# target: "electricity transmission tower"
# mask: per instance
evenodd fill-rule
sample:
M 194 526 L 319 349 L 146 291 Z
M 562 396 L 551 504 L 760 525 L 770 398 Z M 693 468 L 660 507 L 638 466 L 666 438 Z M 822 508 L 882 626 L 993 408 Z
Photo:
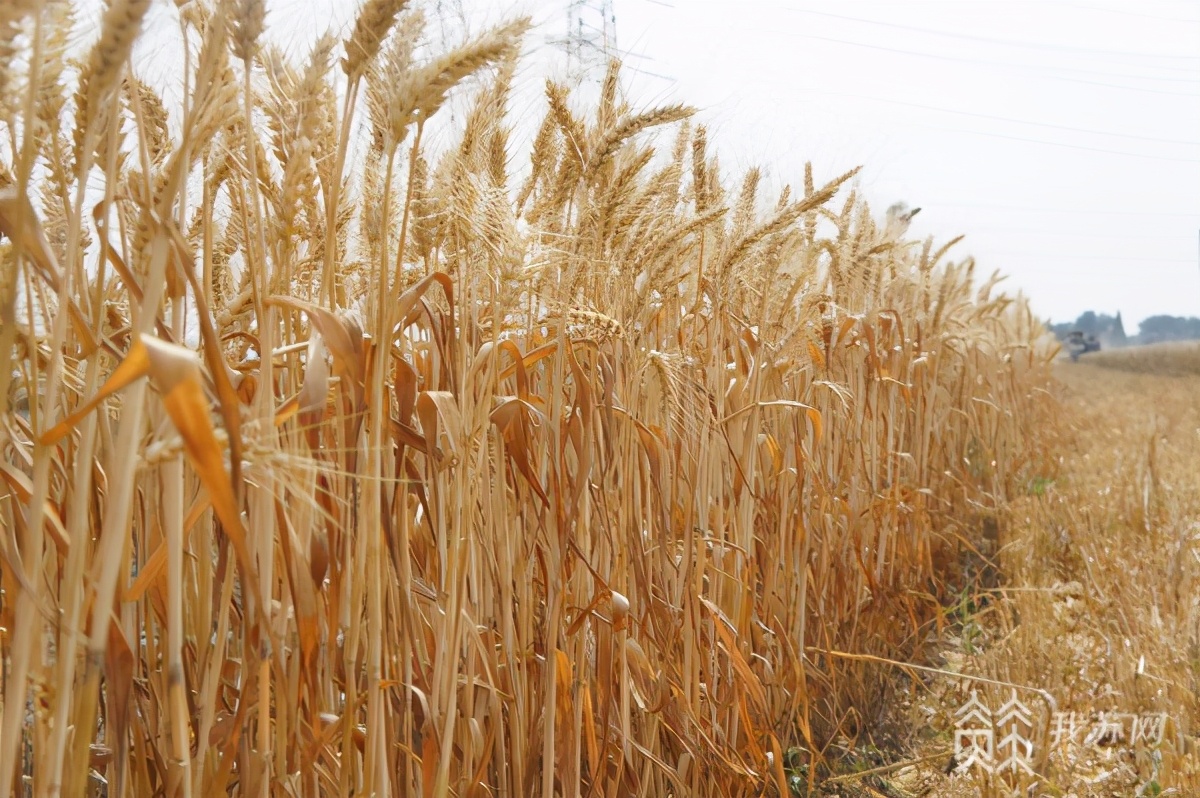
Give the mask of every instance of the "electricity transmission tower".
M 615 23 L 616 23 L 612 0 L 567 0 L 567 36 L 564 42 L 568 57 L 568 68 L 573 77 L 581 79 L 603 67 L 617 53 Z

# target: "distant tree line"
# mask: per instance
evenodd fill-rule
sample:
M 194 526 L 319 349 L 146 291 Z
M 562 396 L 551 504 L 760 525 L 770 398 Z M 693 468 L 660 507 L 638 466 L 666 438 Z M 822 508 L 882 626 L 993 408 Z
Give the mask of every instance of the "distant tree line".
M 1088 310 L 1073 322 L 1051 323 L 1047 326 L 1062 341 L 1071 333 L 1077 331 L 1087 336 L 1095 336 L 1105 348 L 1173 341 L 1200 339 L 1200 318 L 1163 315 L 1150 316 L 1141 322 L 1136 335 L 1126 335 L 1120 312 L 1113 316 Z

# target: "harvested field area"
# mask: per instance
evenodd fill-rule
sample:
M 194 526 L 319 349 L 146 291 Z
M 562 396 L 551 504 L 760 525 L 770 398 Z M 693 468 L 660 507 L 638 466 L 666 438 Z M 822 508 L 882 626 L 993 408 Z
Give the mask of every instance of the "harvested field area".
M 1102 368 L 1152 375 L 1171 376 L 1200 375 L 1200 342 L 1182 341 L 1152 344 L 1104 350 L 1083 355 L 1079 362 Z
M 1058 367 L 1056 374 L 1070 426 L 1063 441 L 1061 469 L 1055 479 L 1031 486 L 1028 495 L 1009 503 L 994 557 L 1004 584 L 975 592 L 951 625 L 942 654 L 946 673 L 929 676 L 915 693 L 913 725 L 928 718 L 932 730 L 910 750 L 910 758 L 954 749 L 955 714 L 974 690 L 997 707 L 1011 696 L 1013 687 L 1047 726 L 1033 729 L 1034 759 L 1039 762 L 1036 795 L 1087 797 L 1151 795 L 1195 795 L 1200 788 L 1196 699 L 1200 669 L 1200 603 L 1196 588 L 1200 534 L 1200 435 L 1199 377 L 1163 376 L 1181 370 L 1158 351 L 1134 373 L 1084 364 L 1103 361 L 1100 357 Z M 971 774 L 950 777 L 921 762 L 873 785 L 891 795 L 1006 795 L 1009 782 L 1028 786 L 1034 779 L 984 778 L 977 767 Z M 1164 718 L 1160 745 L 1135 737 L 1150 728 L 1133 718 Z M 963 674 L 995 680 L 990 684 L 964 679 Z M 1096 734 L 1108 721 L 1108 737 Z

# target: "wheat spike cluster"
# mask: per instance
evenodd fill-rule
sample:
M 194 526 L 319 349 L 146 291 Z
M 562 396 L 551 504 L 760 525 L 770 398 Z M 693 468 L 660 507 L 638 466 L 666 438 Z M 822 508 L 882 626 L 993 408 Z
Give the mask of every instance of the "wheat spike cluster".
M 509 113 L 527 19 L 431 53 L 421 9 L 401 0 L 366 0 L 344 40 L 328 34 L 293 58 L 266 40 L 272 17 L 260 0 L 210 0 L 163 6 L 182 32 L 183 96 L 168 100 L 133 66 L 149 0 L 110 0 L 85 58 L 68 56 L 75 2 L 4 2 L 0 16 L 0 794 L 43 796 L 711 796 L 787 794 L 784 759 L 800 755 L 817 767 L 831 740 L 857 735 L 886 716 L 897 673 L 871 658 L 919 662 L 942 605 L 945 575 L 980 514 L 994 508 L 1048 456 L 1033 430 L 1055 411 L 1046 389 L 1052 353 L 1028 307 L 934 242 L 893 240 L 844 174 L 769 196 L 759 171 L 735 178 L 720 171 L 711 137 L 688 107 L 630 108 L 614 63 L 588 107 L 559 83 L 545 85 L 545 116 L 527 151 L 516 146 Z M 450 101 L 465 107 L 449 137 L 428 135 Z

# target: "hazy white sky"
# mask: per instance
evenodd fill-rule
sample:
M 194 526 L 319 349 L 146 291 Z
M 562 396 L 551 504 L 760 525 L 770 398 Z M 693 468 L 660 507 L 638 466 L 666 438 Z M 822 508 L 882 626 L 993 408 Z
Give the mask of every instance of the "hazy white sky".
M 1130 330 L 1147 314 L 1200 315 L 1200 3 L 1165 0 L 743 0 L 613 0 L 618 45 L 642 57 L 627 57 L 628 64 L 666 77 L 639 76 L 634 88 L 648 98 L 683 99 L 701 105 L 718 132 L 712 138 L 742 166 L 764 162 L 782 179 L 794 180 L 809 158 L 826 175 L 863 163 L 862 189 L 881 209 L 899 198 L 922 207 L 911 233 L 945 238 L 966 233 L 960 252 L 973 254 L 985 270 L 1000 269 L 1029 294 L 1038 313 L 1063 321 L 1087 309 L 1123 313 Z
M 956 252 L 976 256 L 982 272 L 1003 271 L 1009 290 L 1024 289 L 1041 315 L 1063 321 L 1087 309 L 1123 313 L 1129 333 L 1147 314 L 1200 315 L 1200 4 L 1194 0 L 610 0 L 619 52 L 624 57 L 629 98 L 637 109 L 674 101 L 696 105 L 726 170 L 762 165 L 778 183 L 802 181 L 804 161 L 812 160 L 819 180 L 861 164 L 860 188 L 879 211 L 900 198 L 922 208 L 910 232 L 944 241 L 963 232 L 967 237 Z M 529 12 L 539 24 L 528 45 L 546 61 L 567 29 L 567 13 L 576 0 L 429 0 L 429 5 L 469 18 L 472 27 Z M 350 0 L 276 0 L 269 4 L 268 27 L 288 32 L 293 51 L 303 54 L 307 43 L 295 40 L 327 29 L 347 30 L 358 4 Z M 539 107 L 542 82 L 536 66 L 521 72 L 527 93 L 518 101 L 521 113 Z

